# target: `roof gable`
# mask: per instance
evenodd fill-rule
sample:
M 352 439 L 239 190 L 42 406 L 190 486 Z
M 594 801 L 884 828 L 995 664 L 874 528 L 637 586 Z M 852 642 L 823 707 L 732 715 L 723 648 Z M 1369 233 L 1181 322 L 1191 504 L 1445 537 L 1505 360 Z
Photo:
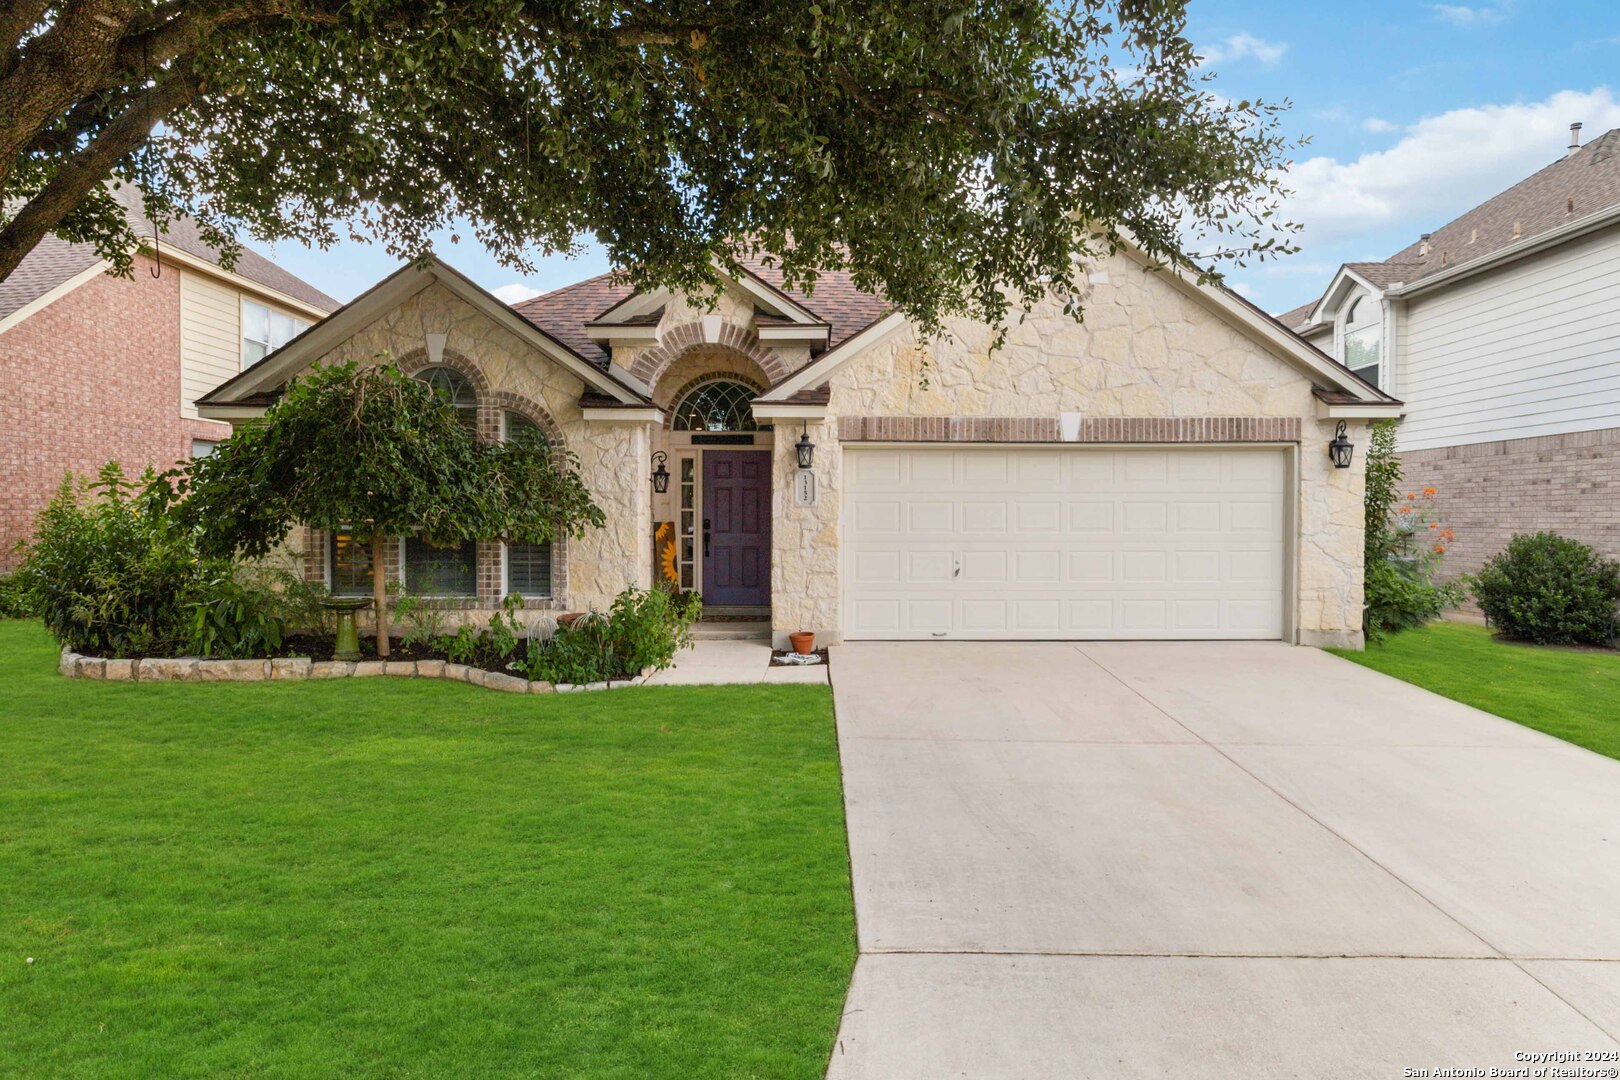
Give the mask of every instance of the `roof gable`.
M 423 264 L 408 264 L 277 350 L 199 399 L 197 405 L 221 408 L 245 404 L 259 407 L 265 395 L 279 389 L 288 379 L 435 282 L 515 336 L 581 378 L 589 389 L 623 405 L 646 406 L 641 393 L 619 381 L 607 370 L 589 362 L 459 272 L 433 257 Z

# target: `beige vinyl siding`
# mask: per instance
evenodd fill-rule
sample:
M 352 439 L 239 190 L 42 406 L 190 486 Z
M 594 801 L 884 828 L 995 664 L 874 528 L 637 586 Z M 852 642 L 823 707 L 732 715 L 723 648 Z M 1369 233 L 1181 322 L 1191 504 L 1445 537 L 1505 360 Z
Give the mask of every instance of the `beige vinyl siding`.
M 241 295 L 238 290 L 200 274 L 182 269 L 180 279 L 181 416 L 196 419 L 195 401 L 240 371 L 242 350 L 240 326 L 241 316 Z
M 1402 451 L 1620 427 L 1620 228 L 1567 244 L 1407 304 L 1399 327 L 1401 375 L 1398 393 L 1409 405 L 1399 438 Z

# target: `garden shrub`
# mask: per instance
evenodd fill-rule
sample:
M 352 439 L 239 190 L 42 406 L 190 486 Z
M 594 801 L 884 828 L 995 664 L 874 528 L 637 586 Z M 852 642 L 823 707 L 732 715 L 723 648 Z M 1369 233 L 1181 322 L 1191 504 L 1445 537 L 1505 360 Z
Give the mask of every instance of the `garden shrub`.
M 1463 600 L 1461 585 L 1435 581 L 1441 560 L 1454 534 L 1431 519 L 1436 490 L 1431 487 L 1401 495 L 1402 470 L 1396 454 L 1396 420 L 1373 424 L 1366 464 L 1364 562 L 1365 575 L 1366 633 L 1375 642 L 1394 632 L 1426 623 Z
M 194 606 L 206 596 L 206 583 L 228 573 L 228 562 L 199 559 L 191 531 L 176 526 L 165 500 L 153 492 L 150 469 L 140 482 L 130 481 L 116 463 L 107 464 L 94 482 L 82 483 L 68 477 L 36 519 L 35 530 L 19 574 L 49 632 L 70 650 L 107 656 L 180 654 L 192 637 Z
M 1620 563 L 1602 558 L 1590 546 L 1552 532 L 1515 535 L 1504 550 L 1486 563 L 1473 582 L 1474 597 L 1489 620 L 1505 637 L 1541 644 L 1607 645 L 1620 634 L 1615 611 L 1620 603 Z
M 20 619 L 36 617 L 39 613 L 31 591 L 28 587 L 24 576 L 18 572 L 10 574 L 0 574 L 0 618 Z
M 186 655 L 218 657 L 260 657 L 280 648 L 289 627 L 319 629 L 325 616 L 318 604 L 325 590 L 280 567 L 238 564 L 198 553 L 197 533 L 174 513 L 171 490 L 149 471 L 132 482 L 116 463 L 108 463 L 91 483 L 68 477 L 36 519 L 36 529 L 11 588 L 19 590 L 56 640 L 73 651 L 111 657 Z
M 670 666 L 678 650 L 691 644 L 691 628 L 701 615 L 701 601 L 693 594 L 676 594 L 660 585 L 650 590 L 628 589 L 617 596 L 607 614 L 587 613 L 569 626 L 559 628 L 549 639 L 530 642 L 529 678 L 559 683 L 586 683 L 633 677 L 647 667 L 658 671 Z

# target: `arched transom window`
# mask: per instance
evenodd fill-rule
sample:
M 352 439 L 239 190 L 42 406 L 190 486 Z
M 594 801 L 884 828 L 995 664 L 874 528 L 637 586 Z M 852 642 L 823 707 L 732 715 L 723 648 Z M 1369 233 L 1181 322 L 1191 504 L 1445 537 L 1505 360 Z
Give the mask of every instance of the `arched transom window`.
M 733 379 L 717 378 L 694 387 L 677 405 L 673 414 L 672 429 L 678 431 L 711 432 L 752 432 L 760 430 L 752 414 L 750 403 L 757 392 L 753 387 Z
M 478 407 L 475 389 L 467 377 L 452 367 L 436 366 L 424 369 L 416 374 L 415 378 L 440 394 L 455 410 L 459 421 L 471 431 L 476 433 L 478 425 Z

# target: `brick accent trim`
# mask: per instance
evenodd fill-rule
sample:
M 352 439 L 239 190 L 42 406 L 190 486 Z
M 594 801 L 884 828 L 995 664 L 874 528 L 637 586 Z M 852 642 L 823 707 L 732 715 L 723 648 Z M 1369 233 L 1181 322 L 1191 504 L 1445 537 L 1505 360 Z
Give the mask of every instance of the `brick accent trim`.
M 477 435 L 479 439 L 492 442 L 499 440 L 501 431 L 500 409 L 493 404 L 489 381 L 479 366 L 469 358 L 448 348 L 444 350 L 441 361 L 436 364 L 430 361 L 425 349 L 419 348 L 405 354 L 396 361 L 400 369 L 406 376 L 413 376 L 430 367 L 449 367 L 468 378 L 473 387 L 477 403 Z
M 537 425 L 551 444 L 558 446 L 566 446 L 566 441 L 562 431 L 545 408 L 527 397 L 507 391 L 498 391 L 487 394 L 489 404 L 499 413 L 510 411 L 518 413 Z M 480 405 L 484 402 L 481 396 Z
M 1300 441 L 1302 424 L 1299 417 L 1268 418 L 1256 417 L 1105 417 L 1082 419 L 1077 443 L 1247 443 Z M 1055 418 L 1025 417 L 954 417 L 842 416 L 837 423 L 840 441 L 1060 443 L 1059 421 Z
M 731 348 L 746 355 L 760 367 L 771 385 L 786 377 L 791 370 L 778 351 L 760 345 L 755 334 L 729 323 L 723 324 L 716 342 L 705 342 L 701 322 L 694 321 L 670 328 L 661 334 L 659 344 L 638 354 L 631 363 L 630 373 L 653 387 L 666 369 L 691 348 L 707 344 L 717 344 Z

